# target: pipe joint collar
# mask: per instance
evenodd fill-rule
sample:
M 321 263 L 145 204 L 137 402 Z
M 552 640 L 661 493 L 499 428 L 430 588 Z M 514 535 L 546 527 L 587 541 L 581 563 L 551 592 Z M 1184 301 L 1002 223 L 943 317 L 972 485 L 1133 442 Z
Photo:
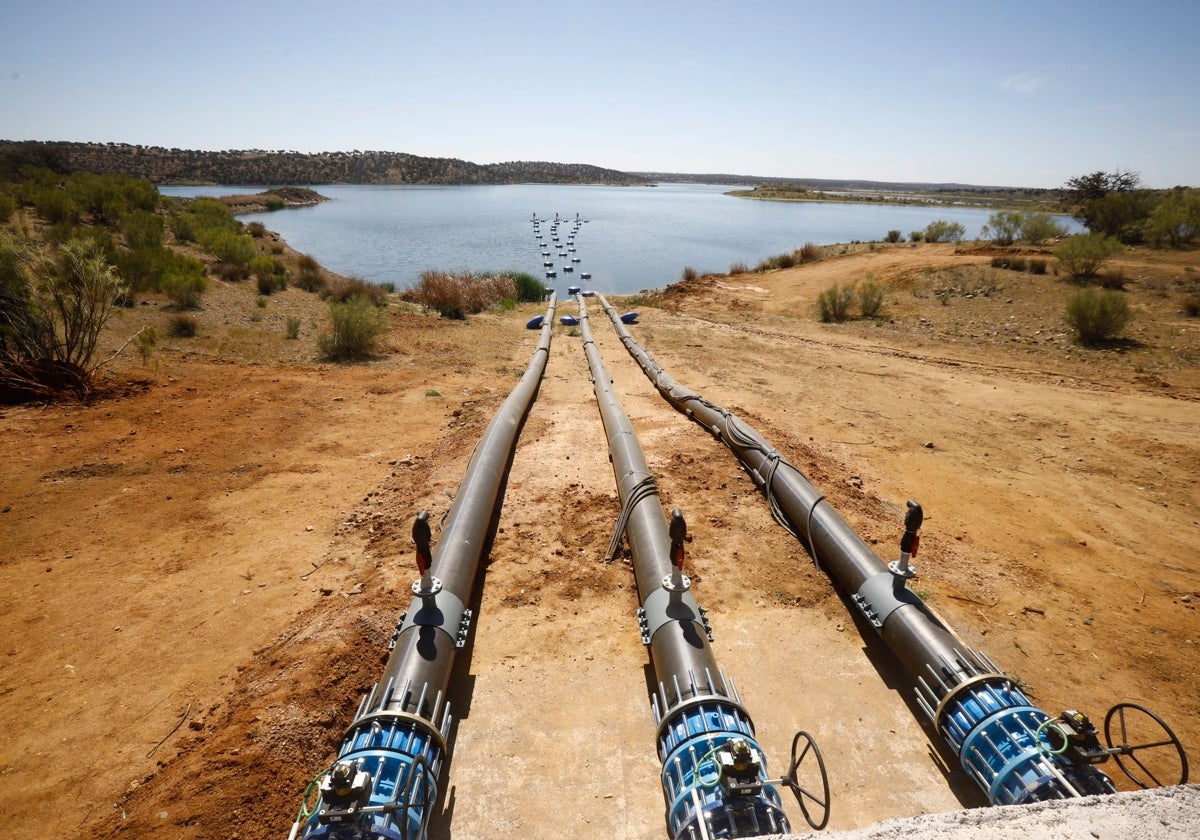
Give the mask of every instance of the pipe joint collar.
M 401 616 L 388 647 L 389 651 L 394 649 L 400 636 L 412 627 L 432 627 L 442 630 L 454 640 L 456 648 L 462 648 L 465 644 L 469 631 L 472 613 L 454 593 L 443 588 L 430 595 L 423 594 L 414 600 L 408 611 Z
M 698 604 L 690 589 L 674 590 L 660 588 L 653 591 L 638 611 L 638 618 L 643 645 L 650 645 L 656 632 L 663 626 L 671 622 L 691 622 L 697 625 L 703 630 L 709 641 L 714 641 L 706 610 Z

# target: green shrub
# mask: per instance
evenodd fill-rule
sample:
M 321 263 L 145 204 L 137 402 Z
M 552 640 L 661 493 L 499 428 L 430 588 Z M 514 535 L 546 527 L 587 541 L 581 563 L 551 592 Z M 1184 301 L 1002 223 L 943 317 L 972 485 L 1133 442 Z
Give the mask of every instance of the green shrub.
M 1123 250 L 1121 243 L 1113 237 L 1098 232 L 1071 236 L 1053 251 L 1061 268 L 1070 278 L 1077 281 L 1094 277 L 1111 258 Z
M 909 236 L 911 242 L 915 243 L 920 242 L 924 239 L 924 231 L 912 231 Z
M 857 288 L 860 308 L 864 318 L 875 318 L 881 312 L 885 298 L 885 287 L 871 279 Z
M 144 210 L 137 210 L 122 217 L 120 227 L 129 249 L 161 249 L 163 240 L 163 223 L 161 218 L 152 212 Z
M 1022 217 L 1019 236 L 1021 240 L 1033 244 L 1065 236 L 1068 232 L 1067 228 L 1048 213 L 1040 212 L 1026 212 Z
M 195 241 L 197 228 L 192 215 L 182 212 L 176 212 L 168 217 L 168 226 L 177 241 L 181 243 L 190 243 Z
M 547 289 L 544 283 L 536 277 L 526 273 L 517 273 L 512 276 L 516 289 L 516 299 L 520 302 L 539 302 L 544 299 Z M 394 292 L 394 286 L 386 291 Z M 383 284 L 388 287 L 393 284 Z
M 180 312 L 169 315 L 167 326 L 168 335 L 178 338 L 190 338 L 197 335 L 199 324 L 198 319 L 194 314 Z
M 0 192 L 0 224 L 6 223 L 16 210 L 17 206 L 16 200 L 9 194 Z
M 321 333 L 317 339 L 318 349 L 323 357 L 332 361 L 344 361 L 368 358 L 376 352 L 379 342 L 386 330 L 386 323 L 382 314 L 370 301 L 360 297 L 353 297 L 345 302 L 330 304 L 330 331 Z
M 295 340 L 299 338 L 301 322 L 299 317 L 292 315 L 287 315 L 285 323 L 285 338 L 288 340 Z
M 101 333 L 127 288 L 94 239 L 72 239 L 50 252 L 0 229 L 0 385 L 13 396 L 43 396 L 70 387 L 85 389 L 95 368 L 91 362 Z
M 52 187 L 46 187 L 37 190 L 33 196 L 33 203 L 37 212 L 48 224 L 77 223 L 80 217 L 78 209 L 68 194 L 63 190 Z
M 854 297 L 855 289 L 855 283 L 845 287 L 835 283 L 833 286 L 821 292 L 817 297 L 818 314 L 822 322 L 840 322 L 848 320 L 850 307 Z
M 961 223 L 942 220 L 937 220 L 930 223 L 925 229 L 923 235 L 924 240 L 928 242 L 959 242 L 965 234 L 965 228 Z
M 176 270 L 167 274 L 162 278 L 161 285 L 162 291 L 178 309 L 193 309 L 198 307 L 201 296 L 207 290 L 207 279 L 203 271 L 187 270 Z
M 274 260 L 264 255 L 257 255 L 250 260 L 249 270 L 255 278 L 259 293 L 263 295 L 269 295 L 278 289 L 277 266 Z
M 257 254 L 252 238 L 224 228 L 207 228 L 200 231 L 197 236 L 197 241 L 203 249 L 224 262 L 241 267 L 246 267 Z
M 1085 345 L 1096 345 L 1116 338 L 1128 324 L 1132 316 L 1127 300 L 1123 294 L 1113 291 L 1098 291 L 1092 288 L 1084 288 L 1068 301 L 1064 318 L 1067 324 L 1074 329 L 1079 342 Z
M 391 282 L 384 282 L 376 284 L 387 294 L 393 294 L 396 290 L 395 284 Z M 520 294 L 520 288 L 519 277 L 531 277 L 531 275 L 523 274 L 525 275 L 516 275 L 514 279 L 518 281 L 518 291 Z M 540 282 L 533 278 L 537 282 L 541 285 L 543 292 L 543 297 L 545 288 Z M 537 300 L 541 300 L 540 296 Z
M 995 244 L 1003 246 L 1011 245 L 1020 233 L 1023 219 L 1023 215 L 1018 211 L 1001 210 L 992 214 L 987 222 L 981 229 L 980 234 L 982 239 L 989 239 Z
M 902 237 L 901 231 L 897 229 L 898 230 L 889 230 L 886 235 L 885 242 L 890 243 L 897 243 L 901 241 Z

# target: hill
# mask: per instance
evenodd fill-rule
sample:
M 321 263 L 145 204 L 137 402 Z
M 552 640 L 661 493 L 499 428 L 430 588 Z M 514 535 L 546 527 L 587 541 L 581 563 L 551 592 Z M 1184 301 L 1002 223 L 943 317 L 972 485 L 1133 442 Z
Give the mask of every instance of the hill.
M 424 157 L 396 152 L 370 151 L 304 153 L 293 151 L 242 150 L 206 151 L 113 143 L 0 141 L 0 155 L 17 155 L 43 166 L 54 160 L 61 169 L 121 174 L 146 179 L 157 184 L 385 184 L 466 184 L 585 183 L 631 185 L 648 183 L 643 177 L 585 164 L 519 161 L 484 165 L 451 158 Z

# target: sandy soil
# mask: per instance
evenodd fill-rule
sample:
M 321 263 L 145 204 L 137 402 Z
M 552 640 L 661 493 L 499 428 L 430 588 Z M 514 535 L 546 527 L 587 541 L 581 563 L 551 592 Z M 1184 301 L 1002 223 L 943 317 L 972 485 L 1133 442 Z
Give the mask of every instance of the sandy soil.
M 293 289 L 256 308 L 251 284 L 217 284 L 205 298 L 200 338 L 168 342 L 147 367 L 123 357 L 107 392 L 89 404 L 6 408 L 0 416 L 0 535 L 4 675 L 0 701 L 0 815 L 16 837 L 284 838 L 308 780 L 326 765 L 360 698 L 380 674 L 387 643 L 416 573 L 408 534 L 417 511 L 445 512 L 476 440 L 528 361 L 537 336 L 521 328 L 537 307 L 452 323 L 393 304 L 389 351 L 368 365 L 319 365 L 312 346 L 324 305 Z M 742 414 L 803 471 L 887 560 L 896 554 L 905 498 L 919 498 L 927 513 L 915 589 L 972 645 L 987 652 L 1050 712 L 1079 707 L 1098 720 L 1115 701 L 1140 701 L 1166 718 L 1193 753 L 1200 741 L 1200 574 L 1199 323 L 1178 312 L 1196 253 L 1133 253 L 1123 267 L 1138 316 L 1122 346 L 1088 351 L 1071 344 L 1059 317 L 1071 288 L 1060 279 L 989 269 L 988 254 L 925 246 L 859 250 L 792 270 L 696 280 L 663 293 L 632 331 L 677 380 Z M 578 335 L 559 327 L 542 389 L 521 436 L 490 561 L 476 588 L 474 638 L 456 661 L 454 750 L 433 837 L 662 838 L 664 818 L 631 569 L 600 561 L 619 509 Z M 830 770 L 835 830 L 985 803 L 919 719 L 905 678 L 798 544 L 772 521 L 761 496 L 723 448 L 661 400 L 600 317 L 593 320 L 596 339 L 657 476 L 664 507 L 681 506 L 689 522 L 688 562 L 697 597 L 710 611 L 718 660 L 738 684 L 776 771 L 798 727 L 814 733 Z M 820 325 L 812 312 L 820 289 L 869 276 L 890 288 L 884 319 Z M 143 323 L 162 323 L 167 314 L 154 301 L 115 321 L 103 344 L 114 348 Z M 282 338 L 287 314 L 305 323 L 300 342 Z

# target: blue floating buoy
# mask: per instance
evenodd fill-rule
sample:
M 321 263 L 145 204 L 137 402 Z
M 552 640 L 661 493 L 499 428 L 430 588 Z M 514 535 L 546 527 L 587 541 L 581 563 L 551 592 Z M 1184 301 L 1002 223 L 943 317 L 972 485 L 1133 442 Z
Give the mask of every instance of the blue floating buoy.
M 568 286 L 568 294 L 573 295 L 580 293 L 582 287 L 578 286 Z
M 581 292 L 582 296 L 590 298 L 595 296 L 596 292 L 593 290 L 585 290 Z
M 579 321 L 577 317 L 570 315 L 564 315 L 560 317 L 560 321 L 563 325 L 570 326 L 575 326 L 579 324 Z
M 583 272 L 580 276 L 582 279 L 587 280 L 591 279 L 591 273 L 587 272 Z
M 632 324 L 636 323 L 639 313 L 635 311 L 631 311 L 623 314 L 620 317 L 621 322 L 625 324 Z
M 526 324 L 526 329 L 534 330 L 542 327 L 544 320 L 544 315 L 539 315 L 530 319 Z

